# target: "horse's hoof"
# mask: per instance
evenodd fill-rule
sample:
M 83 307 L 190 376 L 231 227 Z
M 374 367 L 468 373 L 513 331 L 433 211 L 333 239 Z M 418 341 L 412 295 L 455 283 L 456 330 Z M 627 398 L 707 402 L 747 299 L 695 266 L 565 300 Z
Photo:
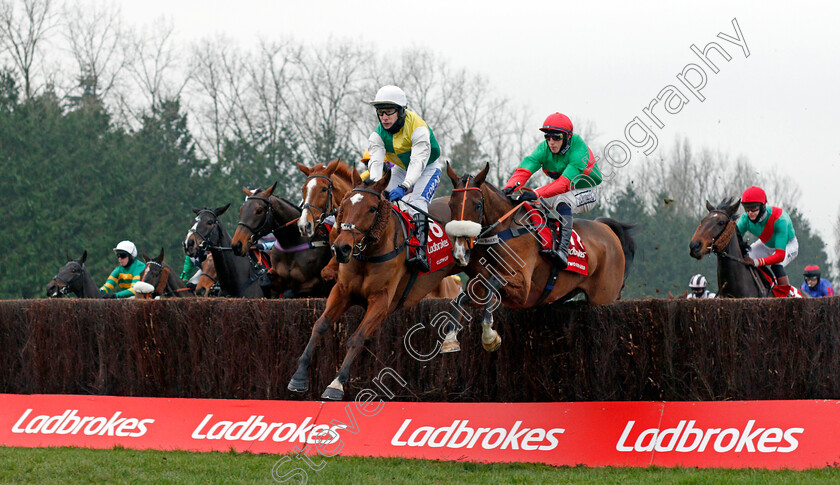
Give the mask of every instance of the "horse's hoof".
M 492 352 L 497 351 L 501 344 L 501 337 L 497 335 L 495 339 L 491 342 L 489 344 L 487 343 L 482 342 L 482 344 L 485 350 L 489 352 Z
M 287 387 L 287 389 L 291 391 L 300 393 L 308 391 L 309 387 L 309 383 L 308 380 L 292 378 Z
M 460 352 L 461 348 L 457 340 L 453 341 L 444 341 L 440 353 L 447 353 Z
M 321 397 L 322 399 L 338 401 L 343 399 L 343 391 L 331 387 L 327 387 Z

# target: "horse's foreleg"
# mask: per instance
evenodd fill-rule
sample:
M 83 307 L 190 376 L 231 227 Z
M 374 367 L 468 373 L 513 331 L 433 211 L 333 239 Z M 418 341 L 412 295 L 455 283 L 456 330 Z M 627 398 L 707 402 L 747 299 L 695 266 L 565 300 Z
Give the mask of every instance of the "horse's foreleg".
M 492 352 L 497 350 L 501 344 L 501 338 L 496 331 L 492 328 L 493 322 L 493 317 L 491 307 L 494 303 L 498 305 L 498 289 L 502 283 L 492 274 L 488 282 L 487 301 L 484 306 L 481 325 L 482 325 L 482 346 L 488 351 Z M 494 293 L 497 295 L 490 295 Z
M 301 355 L 298 360 L 298 367 L 287 387 L 290 391 L 299 392 L 304 392 L 308 390 L 309 386 L 309 368 L 311 364 L 311 354 L 320 338 L 330 326 L 334 322 L 349 308 L 350 303 L 341 285 L 336 285 L 333 288 L 327 300 L 326 308 L 323 313 L 314 324 L 308 344 Z
M 361 351 L 365 343 L 379 327 L 388 314 L 390 296 L 385 292 L 381 292 L 374 298 L 369 298 L 367 310 L 357 330 L 346 342 L 347 352 L 344 360 L 335 378 L 322 395 L 322 399 L 342 400 L 344 392 L 344 385 L 348 382 L 350 367 Z

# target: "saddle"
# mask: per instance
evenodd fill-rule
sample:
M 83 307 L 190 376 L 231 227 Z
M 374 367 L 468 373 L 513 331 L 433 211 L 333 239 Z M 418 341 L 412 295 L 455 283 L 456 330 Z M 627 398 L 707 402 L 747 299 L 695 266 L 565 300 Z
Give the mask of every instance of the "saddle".
M 436 271 L 448 265 L 454 261 L 452 254 L 452 248 L 449 240 L 445 232 L 441 226 L 430 218 L 428 221 L 428 232 L 426 240 L 426 253 L 430 269 L 429 273 Z M 407 235 L 406 245 L 408 248 L 409 258 L 415 257 L 419 243 L 416 232 L 416 226 L 410 214 L 394 206 L 394 211 L 399 215 Z
M 541 206 L 534 207 L 525 202 L 524 206 L 528 212 L 529 218 L 529 222 L 535 227 L 539 228 L 536 235 L 541 246 L 540 250 L 551 250 L 554 244 L 559 243 L 560 231 L 560 221 L 549 220 Z M 565 270 L 578 273 L 584 275 L 588 275 L 588 258 L 584 244 L 577 231 L 573 230 L 569 245 L 568 264 Z
M 802 295 L 798 288 L 790 285 L 779 285 L 775 275 L 770 268 L 766 266 L 761 267 L 755 267 L 754 275 L 758 275 L 758 282 L 763 285 L 769 296 L 780 298 L 791 297 L 798 298 L 802 298 Z

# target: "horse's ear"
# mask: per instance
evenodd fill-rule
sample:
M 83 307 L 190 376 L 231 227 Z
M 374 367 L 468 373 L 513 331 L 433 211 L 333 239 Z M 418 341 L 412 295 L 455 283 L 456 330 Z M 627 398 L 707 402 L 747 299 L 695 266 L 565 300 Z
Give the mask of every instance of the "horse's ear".
M 86 260 L 87 256 L 87 251 L 85 250 L 84 249 L 83 254 L 79 261 L 82 264 L 84 264 Z
M 216 208 L 213 212 L 217 217 L 222 215 L 230 207 L 230 203 L 229 203 L 224 206 Z
M 391 171 L 387 170 L 384 174 L 382 178 L 373 185 L 372 189 L 376 192 L 382 192 L 387 187 L 391 177 Z
M 164 260 L 164 248 L 162 247 L 159 256 L 155 260 L 162 263 Z
M 150 259 L 145 252 L 146 251 L 141 251 L 141 255 L 142 255 L 144 261 L 149 261 Z
M 304 173 L 307 176 L 311 175 L 312 169 L 300 163 L 298 163 L 296 164 L 300 171 Z
M 715 209 L 715 208 L 707 199 L 706 202 L 706 209 L 710 212 L 714 211 Z
M 352 175 L 352 181 L 353 187 L 355 187 L 361 185 L 363 181 L 362 182 L 361 176 L 358 171 L 354 169 Z
M 487 175 L 489 171 L 489 162 L 487 162 L 484 168 L 475 178 L 475 183 L 479 186 L 483 184 Z
M 276 182 L 264 192 L 264 196 L 267 197 L 268 197 L 272 195 L 276 187 L 278 182 Z
M 242 189 L 246 196 L 250 196 L 254 195 L 254 192 L 246 187 L 242 185 Z
M 741 203 L 741 199 L 740 198 L 736 201 L 730 206 L 729 207 L 727 211 L 730 215 L 734 215 L 737 211 Z
M 453 187 L 457 187 L 460 178 L 452 168 L 449 159 L 447 159 L 446 162 L 446 172 L 452 182 L 453 186 Z
M 340 160 L 335 160 L 328 165 L 325 172 L 325 175 L 329 176 L 333 174 L 338 167 L 339 164 L 341 163 Z
M 201 209 L 196 208 L 192 208 L 192 210 L 197 216 L 201 210 Z

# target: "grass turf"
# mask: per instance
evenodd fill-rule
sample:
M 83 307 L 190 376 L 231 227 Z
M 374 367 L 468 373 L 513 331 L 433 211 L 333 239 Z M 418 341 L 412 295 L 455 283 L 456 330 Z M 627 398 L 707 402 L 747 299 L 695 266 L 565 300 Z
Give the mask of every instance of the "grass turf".
M 689 484 L 793 484 L 840 483 L 840 469 L 828 468 L 802 471 L 749 469 L 745 470 L 680 468 L 619 468 L 555 467 L 533 464 L 484 464 L 465 462 L 444 462 L 395 458 L 313 457 L 312 462 L 323 467 L 318 471 L 312 470 L 302 461 L 293 458 L 277 468 L 277 477 L 272 477 L 272 469 L 282 457 L 277 455 L 240 453 L 194 453 L 178 451 L 140 451 L 118 448 L 110 450 L 95 450 L 76 448 L 20 448 L 0 447 L 0 483 L 159 483 L 163 484 L 220 483 L 273 483 L 406 484 L 465 483 L 488 484 L 562 483 L 575 484 L 656 484 L 666 483 Z M 306 469 L 306 476 L 291 474 L 296 467 Z M 279 479 L 287 473 L 286 482 Z

